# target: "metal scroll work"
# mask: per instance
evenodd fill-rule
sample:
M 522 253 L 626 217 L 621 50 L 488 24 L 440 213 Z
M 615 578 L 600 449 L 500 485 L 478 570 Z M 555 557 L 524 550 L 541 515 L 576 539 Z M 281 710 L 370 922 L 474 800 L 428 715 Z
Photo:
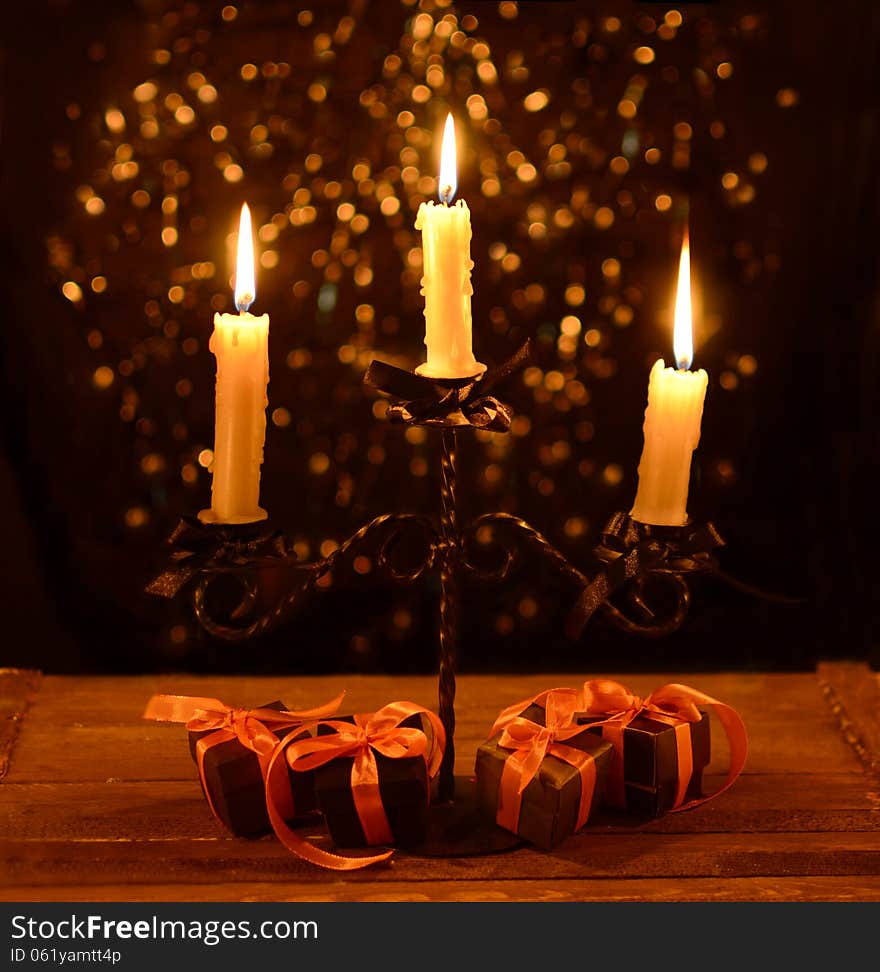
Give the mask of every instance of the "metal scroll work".
M 391 421 L 440 427 L 440 479 L 439 518 L 403 513 L 384 514 L 368 522 L 325 558 L 309 563 L 298 562 L 288 537 L 263 523 L 236 525 L 205 524 L 190 516 L 183 519 L 170 538 L 171 554 L 165 570 L 146 588 L 150 593 L 169 598 L 189 587 L 196 620 L 209 635 L 231 642 L 247 642 L 289 621 L 301 603 L 321 588 L 335 568 L 356 557 L 367 545 L 376 550 L 376 568 L 394 583 L 413 584 L 435 569 L 439 575 L 439 713 L 448 737 L 439 777 L 439 797 L 450 802 L 454 796 L 454 729 L 461 582 L 466 579 L 487 583 L 504 583 L 520 558 L 541 559 L 580 590 L 568 620 L 565 634 L 577 641 L 594 615 L 601 612 L 611 624 L 628 633 L 656 637 L 672 633 L 684 624 L 691 604 L 690 579 L 697 574 L 711 574 L 747 593 L 784 603 L 796 603 L 752 588 L 722 573 L 713 552 L 724 542 L 712 523 L 653 528 L 620 513 L 611 518 L 594 553 L 601 566 L 592 577 L 580 569 L 526 521 L 507 513 L 488 513 L 461 527 L 456 476 L 457 438 L 466 427 L 507 431 L 511 416 L 509 407 L 487 392 L 524 362 L 529 352 L 526 345 L 512 359 L 482 378 L 448 381 L 430 380 L 375 361 L 364 381 L 391 396 Z M 218 617 L 214 585 L 223 585 L 225 609 Z

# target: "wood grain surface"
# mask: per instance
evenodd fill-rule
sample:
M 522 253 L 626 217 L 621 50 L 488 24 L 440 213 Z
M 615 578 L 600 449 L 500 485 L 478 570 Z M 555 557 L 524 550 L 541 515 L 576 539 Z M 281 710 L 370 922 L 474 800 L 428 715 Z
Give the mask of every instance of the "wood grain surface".
M 880 682 L 864 665 L 822 665 L 816 673 L 772 674 L 638 675 L 620 679 L 643 695 L 666 681 L 684 681 L 738 708 L 749 729 L 751 750 L 745 772 L 731 790 L 698 809 L 642 823 L 608 812 L 550 853 L 523 845 L 496 855 L 429 858 L 398 852 L 389 864 L 344 875 L 322 871 L 290 855 L 272 836 L 252 842 L 231 837 L 215 822 L 203 800 L 183 727 L 145 722 L 140 717 L 148 697 L 155 692 L 215 696 L 235 705 L 257 705 L 278 697 L 294 708 L 317 704 L 347 689 L 346 711 L 369 711 L 395 698 L 435 705 L 436 680 L 421 676 L 339 676 L 292 678 L 161 676 L 111 677 L 40 677 L 35 673 L 0 673 L 0 900 L 550 900 L 756 900 L 880 900 L 880 784 L 878 776 Z M 571 676 L 460 676 L 457 701 L 456 772 L 465 778 L 472 770 L 475 751 L 502 707 L 548 687 L 577 683 Z M 720 782 L 726 763 L 726 748 L 717 722 L 708 784 Z

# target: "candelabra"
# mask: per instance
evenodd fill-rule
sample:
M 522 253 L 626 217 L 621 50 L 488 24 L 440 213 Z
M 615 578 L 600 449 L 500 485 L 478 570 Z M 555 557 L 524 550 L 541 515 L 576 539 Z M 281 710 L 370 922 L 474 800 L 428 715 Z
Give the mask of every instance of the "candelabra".
M 281 625 L 335 568 L 366 544 L 377 544 L 376 567 L 394 582 L 412 584 L 434 569 L 439 573 L 439 715 L 446 731 L 447 745 L 438 778 L 440 803 L 451 804 L 455 795 L 454 758 L 455 702 L 461 580 L 467 577 L 486 583 L 503 583 L 524 550 L 543 559 L 581 591 L 568 619 L 566 634 L 573 640 L 580 638 L 589 620 L 599 611 L 614 625 L 628 633 L 656 637 L 672 633 L 684 624 L 691 604 L 690 580 L 696 574 L 709 574 L 749 594 L 784 603 L 796 602 L 746 585 L 722 571 L 713 552 L 725 542 L 711 523 L 688 523 L 680 527 L 650 526 L 619 512 L 610 519 L 594 552 L 602 567 L 591 578 L 526 521 L 504 512 L 487 513 L 462 526 L 459 518 L 456 476 L 457 437 L 465 427 L 506 432 L 511 420 L 510 407 L 489 392 L 524 363 L 530 353 L 527 343 L 505 364 L 478 378 L 449 380 L 431 379 L 374 360 L 364 382 L 391 396 L 390 421 L 440 428 L 440 498 L 438 519 L 409 513 L 387 513 L 368 522 L 327 556 L 308 564 L 299 562 L 286 535 L 263 522 L 243 525 L 207 524 L 186 516 L 169 539 L 172 550 L 169 566 L 147 587 L 150 593 L 172 598 L 189 585 L 197 622 L 213 637 L 242 643 Z M 268 608 L 260 580 L 265 567 L 294 567 L 297 577 Z M 208 593 L 218 577 L 231 577 L 238 584 L 236 602 L 222 619 L 215 616 Z M 407 533 L 421 540 L 420 557 L 407 563 L 394 556 Z M 475 557 L 476 547 L 494 547 L 494 557 Z

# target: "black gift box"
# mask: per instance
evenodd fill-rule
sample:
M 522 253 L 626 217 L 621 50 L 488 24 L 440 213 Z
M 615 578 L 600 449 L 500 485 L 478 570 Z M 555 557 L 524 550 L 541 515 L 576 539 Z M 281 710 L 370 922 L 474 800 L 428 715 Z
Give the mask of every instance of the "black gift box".
M 255 752 L 244 746 L 236 737 L 211 745 L 204 754 L 204 789 L 218 816 L 230 832 L 237 836 L 253 838 L 269 833 L 272 829 L 267 812 L 265 787 L 259 760 Z M 317 809 L 313 773 L 290 773 L 290 777 L 296 817 L 286 822 L 293 824 Z M 198 763 L 196 747 L 200 739 L 211 735 L 218 730 L 189 732 L 190 750 L 194 760 Z M 294 726 L 272 731 L 281 739 L 298 730 Z M 258 708 L 285 710 L 287 706 L 279 700 Z M 307 731 L 299 731 L 302 736 L 310 735 Z
M 391 758 L 373 750 L 377 765 L 380 794 L 395 846 L 408 847 L 423 843 L 426 837 L 429 796 L 429 781 L 425 756 L 397 758 Z M 362 847 L 369 846 L 355 806 L 351 785 L 351 774 L 354 757 L 341 756 L 315 770 L 315 790 L 318 806 L 323 815 L 334 843 L 340 847 Z M 421 715 L 417 714 L 400 723 L 401 726 L 426 730 Z M 319 725 L 318 736 L 333 733 L 332 728 Z M 354 723 L 354 717 L 333 717 L 340 721 Z
M 655 817 L 663 814 L 674 808 L 678 785 L 678 754 L 674 727 L 665 722 L 652 719 L 647 715 L 638 715 L 623 731 L 623 759 L 624 803 L 617 801 L 611 788 L 606 791 L 605 804 L 642 816 Z M 685 796 L 686 800 L 701 795 L 702 774 L 711 757 L 710 721 L 707 713 L 701 710 L 701 720 L 687 724 L 690 730 L 693 768 Z M 602 726 L 591 726 L 590 731 L 601 736 Z
M 578 769 L 562 759 L 549 754 L 544 759 L 538 772 L 523 791 L 516 834 L 543 849 L 551 849 L 575 832 L 581 799 L 581 779 Z M 499 745 L 497 736 L 480 745 L 476 759 L 476 786 L 478 803 L 484 815 L 496 821 L 499 790 L 504 764 L 514 752 Z M 613 751 L 611 744 L 597 738 L 588 728 L 581 733 L 559 742 L 563 745 L 590 754 L 596 763 L 596 780 L 591 800 L 589 816 L 601 801 L 606 776 L 610 768 Z M 543 706 L 533 702 L 521 713 L 522 717 L 543 726 L 546 714 Z

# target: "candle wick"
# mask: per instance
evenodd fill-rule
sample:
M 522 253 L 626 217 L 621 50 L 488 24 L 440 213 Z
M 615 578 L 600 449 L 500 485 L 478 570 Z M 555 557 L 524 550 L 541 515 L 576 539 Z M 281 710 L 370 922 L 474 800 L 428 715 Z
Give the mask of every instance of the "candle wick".
M 254 295 L 247 293 L 243 293 L 236 302 L 236 305 L 239 313 L 244 313 L 248 311 L 254 300 Z
M 448 185 L 443 187 L 440 193 L 440 198 L 443 205 L 448 206 L 451 201 L 453 193 L 452 185 Z

